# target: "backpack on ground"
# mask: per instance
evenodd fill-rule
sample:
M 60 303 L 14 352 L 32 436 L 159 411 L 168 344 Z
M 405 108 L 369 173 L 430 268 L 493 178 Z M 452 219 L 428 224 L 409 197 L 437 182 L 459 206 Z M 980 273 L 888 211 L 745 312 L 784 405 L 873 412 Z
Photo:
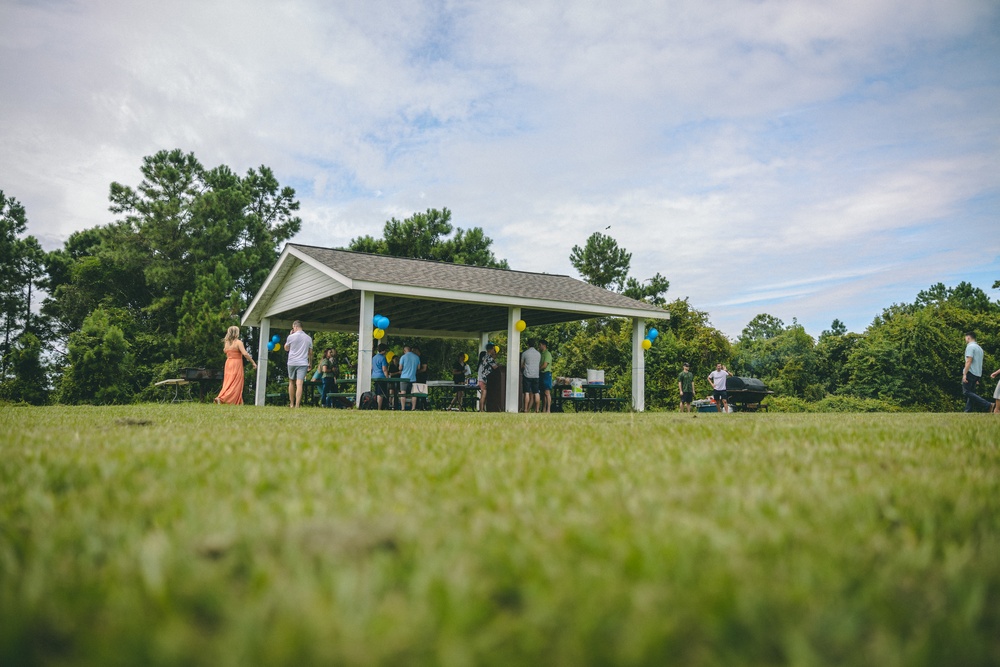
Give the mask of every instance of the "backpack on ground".
M 377 409 L 377 400 L 374 392 L 371 391 L 363 392 L 360 398 L 359 405 L 359 410 L 373 410 Z

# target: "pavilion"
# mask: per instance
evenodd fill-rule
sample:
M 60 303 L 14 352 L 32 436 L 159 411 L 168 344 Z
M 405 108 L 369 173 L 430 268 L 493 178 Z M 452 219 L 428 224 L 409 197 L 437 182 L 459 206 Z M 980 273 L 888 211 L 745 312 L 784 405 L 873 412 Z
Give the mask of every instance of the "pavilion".
M 564 275 L 543 274 L 394 257 L 288 243 L 245 313 L 241 324 L 260 328 L 255 405 L 263 405 L 266 393 L 268 345 L 271 328 L 289 328 L 298 319 L 306 331 L 356 332 L 359 338 L 357 368 L 357 399 L 371 388 L 373 316 L 378 313 L 391 318 L 391 335 L 478 340 L 482 351 L 493 332 L 507 330 L 509 351 L 507 357 L 506 412 L 518 412 L 518 392 L 520 333 L 514 325 L 523 318 L 530 327 L 598 317 L 619 317 L 632 319 L 632 408 L 644 411 L 644 355 L 645 319 L 668 319 L 666 310 Z

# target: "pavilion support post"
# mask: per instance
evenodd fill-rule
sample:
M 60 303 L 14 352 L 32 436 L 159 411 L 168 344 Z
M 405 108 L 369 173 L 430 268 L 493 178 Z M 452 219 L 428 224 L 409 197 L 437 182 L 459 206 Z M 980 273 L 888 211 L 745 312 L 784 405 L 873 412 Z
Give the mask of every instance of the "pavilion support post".
M 645 368 L 644 359 L 645 351 L 642 347 L 642 342 L 645 337 L 645 318 L 633 318 L 632 345 L 632 401 L 633 409 L 638 412 L 644 411 L 645 405 Z
M 490 337 L 490 332 L 480 332 L 480 340 L 479 351 L 481 352 L 485 350 L 489 341 Z
M 360 407 L 361 394 L 371 390 L 372 382 L 372 362 L 373 352 L 372 345 L 373 339 L 372 335 L 374 311 L 374 293 L 363 289 L 360 295 L 360 309 L 358 339 L 357 380 L 356 391 L 356 405 Z
M 270 337 L 270 318 L 263 318 L 260 323 L 259 332 L 259 346 L 257 358 L 257 370 L 254 402 L 256 406 L 264 406 L 266 397 L 268 361 L 268 344 Z
M 510 307 L 508 321 L 508 342 L 505 410 L 509 413 L 518 413 L 520 403 L 519 382 L 520 376 L 520 334 L 515 325 L 521 318 L 521 307 Z

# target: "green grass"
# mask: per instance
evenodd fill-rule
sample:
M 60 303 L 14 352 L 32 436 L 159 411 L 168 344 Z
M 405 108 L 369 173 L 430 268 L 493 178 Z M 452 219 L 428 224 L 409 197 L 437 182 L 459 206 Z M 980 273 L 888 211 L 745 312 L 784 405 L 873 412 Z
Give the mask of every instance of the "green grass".
M 562 415 L 390 414 L 186 405 L 109 408 L 0 408 L 0 568 L 0 664 L 184 665 L 311 664 L 558 665 L 983 665 L 1000 663 L 1000 420 L 987 415 Z

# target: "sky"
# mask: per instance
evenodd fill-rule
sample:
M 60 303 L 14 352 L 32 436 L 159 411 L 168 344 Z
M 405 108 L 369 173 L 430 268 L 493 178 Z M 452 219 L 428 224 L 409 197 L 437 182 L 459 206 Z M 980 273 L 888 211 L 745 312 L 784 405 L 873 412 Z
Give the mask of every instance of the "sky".
M 193 152 L 207 168 L 225 164 L 240 172 L 265 164 L 298 193 L 303 226 L 293 242 L 336 247 L 361 234 L 379 235 L 386 219 L 447 206 L 457 227 L 482 227 L 514 269 L 576 275 L 567 257 L 595 231 L 607 232 L 632 253 L 632 275 L 643 280 L 659 272 L 671 281 L 668 298 L 686 298 L 734 339 L 755 314 L 766 312 L 818 334 L 836 317 L 861 332 L 886 305 L 909 301 L 932 283 L 968 281 L 988 292 L 1000 275 L 1000 4 L 994 0 L 688 0 L 633 2 L 308 1 L 0 0 L 0 189 L 26 205 L 30 233 L 53 250 L 75 231 L 111 222 L 107 199 L 110 182 L 137 185 L 142 158 L 166 148 Z

